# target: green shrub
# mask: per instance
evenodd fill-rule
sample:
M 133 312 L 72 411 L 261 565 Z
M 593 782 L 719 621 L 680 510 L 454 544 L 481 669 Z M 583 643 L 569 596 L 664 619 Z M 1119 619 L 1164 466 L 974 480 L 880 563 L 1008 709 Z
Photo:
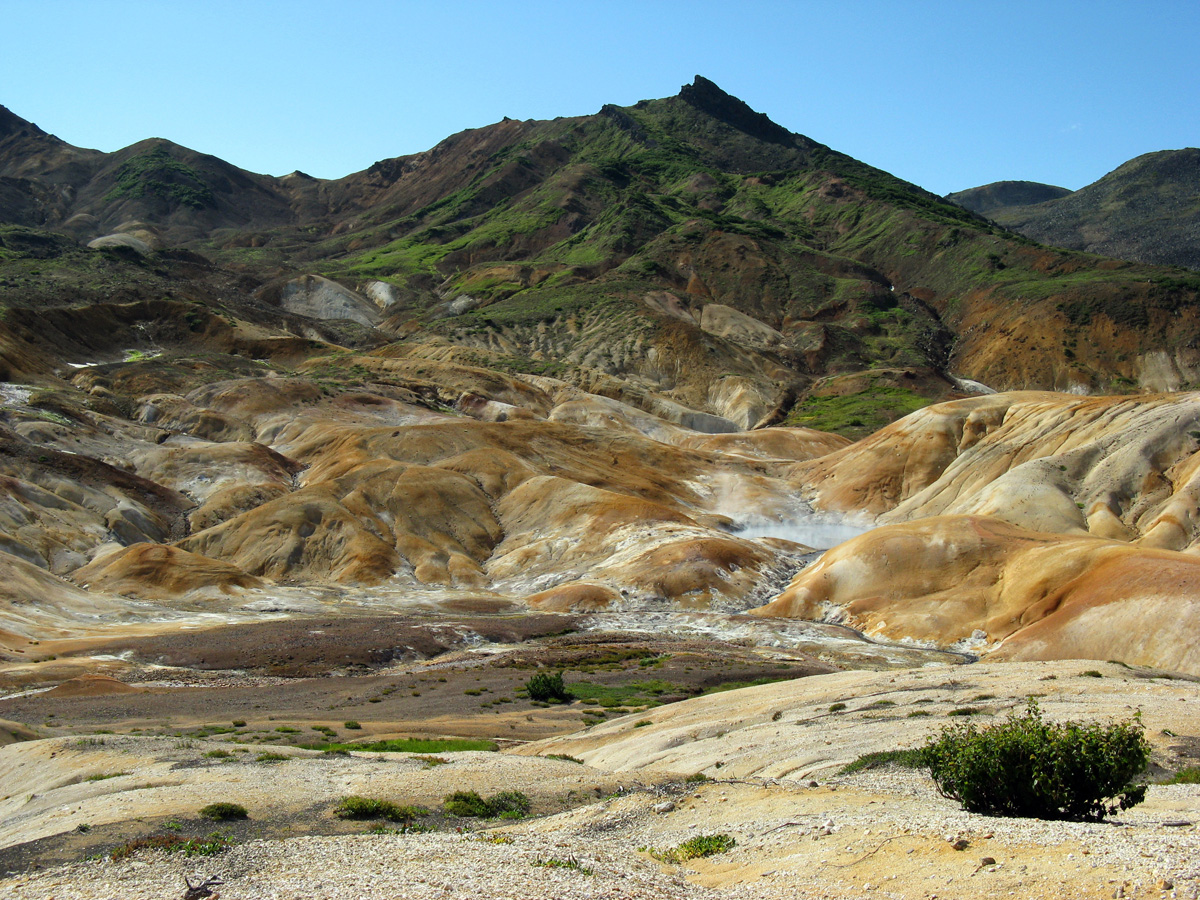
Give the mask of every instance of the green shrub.
M 349 730 L 360 730 L 362 726 L 358 721 L 354 720 L 349 720 L 344 723 L 343 727 Z
M 448 795 L 445 799 L 443 808 L 447 814 L 464 817 L 493 818 L 501 817 L 508 818 L 520 818 L 527 814 L 531 807 L 530 799 L 524 793 L 517 791 L 503 791 L 485 800 L 476 791 L 458 791 Z
M 390 801 L 358 796 L 346 796 L 333 811 L 337 817 L 347 819 L 384 819 L 396 822 L 410 822 L 416 818 L 429 815 L 429 810 L 421 806 L 398 805 Z
M 248 813 L 244 806 L 230 802 L 217 802 L 204 807 L 198 812 L 201 817 L 217 821 L 226 821 L 248 819 Z
M 483 818 L 490 817 L 490 808 L 486 801 L 475 791 L 456 791 L 446 797 L 444 803 L 444 809 L 447 814 L 466 817 L 479 817 Z
M 537 672 L 525 684 L 524 688 L 531 700 L 543 702 L 552 701 L 567 703 L 575 698 L 565 686 L 561 672 L 551 673 Z
M 964 809 L 984 814 L 1084 821 L 1096 821 L 1142 802 L 1147 787 L 1133 781 L 1146 770 L 1151 749 L 1139 720 L 1105 726 L 1073 722 L 1058 724 L 1044 721 L 1036 701 L 1031 699 L 1024 715 L 1011 714 L 1005 723 L 979 729 L 972 723 L 943 728 L 939 736 L 932 738 L 921 753 L 941 794 L 961 802 Z

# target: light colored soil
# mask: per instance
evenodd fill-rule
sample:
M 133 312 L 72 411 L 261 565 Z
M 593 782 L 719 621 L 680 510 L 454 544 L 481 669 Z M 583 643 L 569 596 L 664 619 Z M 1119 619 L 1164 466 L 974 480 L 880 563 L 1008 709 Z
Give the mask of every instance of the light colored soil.
M 313 836 L 242 843 L 220 856 L 192 860 L 147 851 L 131 861 L 77 863 L 0 880 L 0 895 L 21 900 L 181 897 L 184 876 L 221 874 L 223 900 L 279 898 L 626 898 L 892 898 L 896 900 L 1032 898 L 1195 897 L 1200 883 L 1200 786 L 1151 786 L 1145 803 L 1106 823 L 1063 823 L 972 815 L 939 795 L 925 772 L 890 768 L 837 777 L 836 768 L 860 753 L 916 744 L 943 723 L 954 699 L 999 710 L 1018 708 L 1035 691 L 1048 718 L 1126 719 L 1140 708 L 1161 771 L 1194 764 L 1200 732 L 1195 681 L 1151 679 L 1110 664 L 1075 661 L 829 675 L 698 698 L 523 748 L 520 754 L 448 754 L 451 764 L 432 768 L 406 758 L 323 758 L 312 756 L 270 766 L 229 760 L 203 762 L 202 745 L 185 747 L 164 739 L 106 738 L 103 746 L 79 746 L 62 739 L 0 748 L 0 781 L 11 795 L 0 802 L 0 845 L 70 830 L 85 816 L 92 825 L 183 814 L 213 800 L 239 798 L 256 818 L 287 810 L 294 816 L 323 816 L 339 795 L 352 792 L 435 805 L 442 794 L 460 787 L 489 792 L 517 787 L 535 797 L 534 812 L 564 811 L 493 829 L 512 843 L 489 843 L 467 833 Z M 666 849 L 696 834 L 729 833 L 738 843 L 728 853 L 674 867 L 652 860 L 646 848 Z M 686 785 L 681 775 L 701 768 L 721 781 Z M 572 750 L 591 765 L 530 757 Z M 89 773 L 130 770 L 118 780 L 79 781 Z M 592 870 L 535 865 L 553 859 Z M 714 730 L 705 737 L 691 732 L 701 720 Z M 833 702 L 847 702 L 848 710 L 829 715 Z M 871 707 L 882 697 L 898 705 Z

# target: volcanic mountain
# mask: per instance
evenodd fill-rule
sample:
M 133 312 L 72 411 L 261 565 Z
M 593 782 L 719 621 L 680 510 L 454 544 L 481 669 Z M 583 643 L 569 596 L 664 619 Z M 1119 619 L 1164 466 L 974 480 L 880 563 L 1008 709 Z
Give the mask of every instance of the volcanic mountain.
M 1045 247 L 774 123 L 701 77 L 672 97 L 548 122 L 501 121 L 335 181 L 254 175 L 156 138 L 111 154 L 74 148 L 6 111 L 0 121 L 6 224 L 0 228 L 0 373 L 6 382 L 0 427 L 0 547 L 5 650 L 17 664 L 43 639 L 98 640 L 113 620 L 165 628 L 206 615 L 233 619 L 409 607 L 567 612 L 755 614 L 747 629 L 773 629 L 772 617 L 831 618 L 888 641 L 915 639 L 934 647 L 870 650 L 892 660 L 964 645 L 1031 658 L 1074 652 L 1196 670 L 1185 633 L 1166 627 L 1181 597 L 1200 596 L 1191 555 L 1197 545 L 1195 412 L 1191 398 L 1081 398 L 1092 390 L 1176 389 L 1200 378 L 1196 284 L 1172 271 Z M 1122 650 L 1120 617 L 1079 637 L 1078 622 L 1122 609 L 1156 636 Z M 1141 579 L 1120 597 L 1080 574 L 1095 568 Z M 1056 562 L 1041 581 L 1011 577 L 1040 552 Z M 884 524 L 810 567 L 812 550 Z M 938 606 L 938 615 L 901 614 L 915 597 Z M 1071 393 L 999 393 L 992 388 L 1059 388 Z M 979 583 L 957 592 L 961 563 Z M 824 658 L 859 658 L 859 644 Z

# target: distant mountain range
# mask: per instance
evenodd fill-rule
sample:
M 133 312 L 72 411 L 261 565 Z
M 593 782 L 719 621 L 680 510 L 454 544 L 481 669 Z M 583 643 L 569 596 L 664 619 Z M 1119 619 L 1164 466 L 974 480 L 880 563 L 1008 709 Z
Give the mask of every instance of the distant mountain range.
M 6 260 L 0 302 L 16 310 L 177 298 L 266 329 L 364 348 L 402 341 L 406 353 L 450 354 L 475 366 L 554 375 L 584 385 L 603 377 L 748 426 L 781 419 L 834 426 L 823 414 L 849 394 L 872 397 L 840 424 L 852 433 L 958 389 L 950 373 L 999 387 L 1100 391 L 1175 387 L 1200 381 L 1200 320 L 1192 315 L 1199 283 L 1177 273 L 1040 246 L 977 214 L 778 125 L 699 76 L 675 96 L 553 121 L 504 121 L 451 136 L 427 152 L 386 160 L 338 180 L 263 176 L 155 137 L 110 154 L 73 147 L 0 107 L 0 252 Z M 1017 212 L 1005 204 L 1045 194 L 1009 187 L 974 192 L 994 220 Z M 30 365 L 25 349 L 9 353 L 10 371 Z M 1090 188 L 1047 203 L 1075 203 Z
M 1075 192 L 1039 183 L 1005 181 L 950 194 L 946 198 L 1042 243 L 1139 262 L 1181 266 L 1200 270 L 1200 149 L 1190 148 L 1144 154 L 1126 163 L 1099 180 Z

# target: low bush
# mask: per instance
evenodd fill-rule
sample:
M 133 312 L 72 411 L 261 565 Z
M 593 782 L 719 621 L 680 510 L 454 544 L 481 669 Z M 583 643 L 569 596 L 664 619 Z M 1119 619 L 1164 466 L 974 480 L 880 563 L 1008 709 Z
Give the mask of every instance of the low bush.
M 565 703 L 571 702 L 575 698 L 565 686 L 561 672 L 551 673 L 537 672 L 525 684 L 524 688 L 531 700 L 543 702 L 554 701 Z
M 922 755 L 941 794 L 961 802 L 965 810 L 991 815 L 1086 821 L 1097 821 L 1142 802 L 1147 786 L 1134 782 L 1146 769 L 1151 751 L 1139 720 L 1105 726 L 1075 722 L 1053 723 L 1045 721 L 1035 700 L 1031 699 L 1023 715 L 1012 714 L 1002 724 L 981 728 L 972 723 L 945 728 L 924 747 Z
M 429 815 L 430 811 L 424 807 L 407 805 L 399 805 L 390 801 L 358 796 L 346 796 L 333 811 L 337 817 L 347 819 L 383 819 L 396 822 L 410 822 L 415 819 Z
M 464 817 L 493 818 L 520 818 L 527 814 L 531 807 L 531 802 L 527 795 L 518 791 L 505 791 L 498 793 L 487 799 L 482 798 L 476 791 L 458 791 L 448 795 L 445 799 L 443 808 L 447 814 Z
M 248 819 L 248 813 L 245 807 L 239 804 L 230 802 L 217 802 L 206 806 L 199 810 L 199 816 L 216 821 L 226 821 Z

